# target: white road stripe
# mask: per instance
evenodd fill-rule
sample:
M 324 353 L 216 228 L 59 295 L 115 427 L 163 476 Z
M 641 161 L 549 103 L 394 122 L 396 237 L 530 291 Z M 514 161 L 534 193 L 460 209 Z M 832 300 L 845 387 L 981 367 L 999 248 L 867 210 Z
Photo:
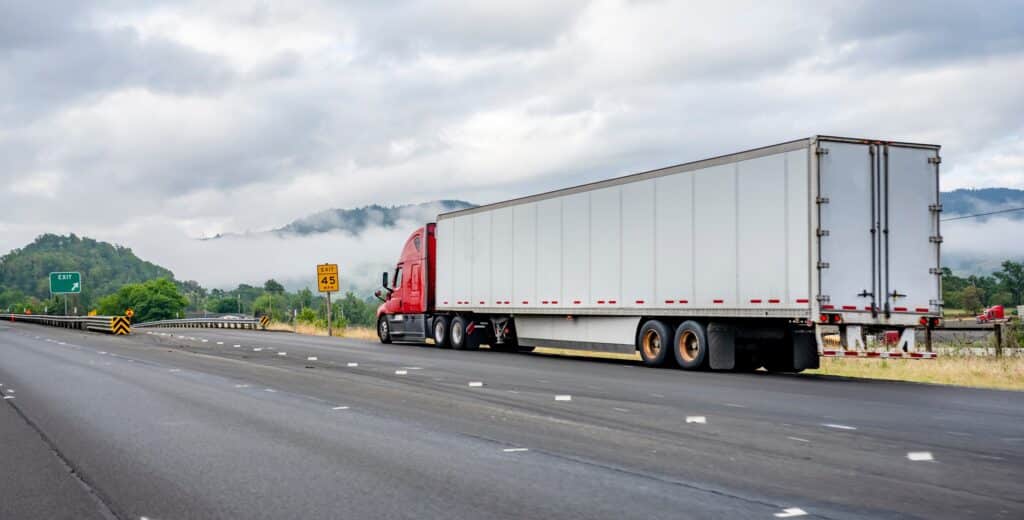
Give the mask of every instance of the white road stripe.
M 307 361 L 318 361 L 318 357 L 314 356 L 309 356 L 308 358 L 307 356 Z
M 347 406 L 335 406 L 337 407 L 333 407 L 332 410 L 346 410 L 350 408 Z
M 12 396 L 8 395 L 9 396 L 4 396 L 3 399 L 6 400 L 10 399 L 14 399 L 16 397 Z
M 237 384 L 233 386 L 236 388 L 247 388 L 251 385 L 245 384 Z
M 263 350 L 262 348 L 258 347 L 254 348 L 253 349 L 254 352 L 259 352 Z
M 686 416 L 686 423 L 706 424 L 706 416 Z
M 276 393 L 276 390 L 269 388 L 265 388 L 264 391 L 272 393 Z
M 775 513 L 773 517 L 780 518 L 787 518 L 803 516 L 808 515 L 805 511 L 799 508 L 788 508 L 779 513 Z
M 281 356 L 285 356 L 288 354 L 285 352 L 278 352 L 277 356 L 278 355 Z
M 907 454 L 907 458 L 912 461 L 933 461 L 934 458 L 931 452 L 923 451 L 925 452 L 910 452 Z
M 219 341 L 215 343 L 218 345 L 223 345 L 224 343 L 223 341 Z
M 348 362 L 347 365 L 347 367 L 358 367 L 359 365 L 358 363 L 354 362 Z
M 572 397 L 571 395 L 556 395 L 555 398 L 556 401 L 571 401 Z
M 790 437 L 792 436 L 786 438 L 788 439 L 800 442 L 810 442 L 806 439 L 795 437 Z
M 396 370 L 395 373 L 397 375 L 406 375 L 408 372 L 405 370 Z
M 483 385 L 483 383 L 481 382 L 476 381 L 472 382 L 469 382 L 468 385 L 470 387 L 482 387 Z
M 232 346 L 234 347 L 232 348 L 239 348 L 242 346 L 237 344 Z
M 835 429 L 846 430 L 857 430 L 857 428 L 852 426 L 845 425 L 832 423 L 823 423 L 822 426 Z
M 521 452 L 525 452 L 530 451 L 526 448 L 507 448 L 502 450 L 506 453 Z

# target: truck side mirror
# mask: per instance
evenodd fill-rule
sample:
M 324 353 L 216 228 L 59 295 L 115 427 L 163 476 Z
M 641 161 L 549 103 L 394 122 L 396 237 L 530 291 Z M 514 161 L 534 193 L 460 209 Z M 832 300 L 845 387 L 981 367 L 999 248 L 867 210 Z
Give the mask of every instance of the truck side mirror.
M 379 300 L 383 302 L 387 300 L 382 296 L 382 291 L 378 289 L 374 292 L 374 296 Z
M 388 280 L 389 282 L 388 272 L 383 272 L 382 275 L 382 287 L 387 288 L 389 287 Z

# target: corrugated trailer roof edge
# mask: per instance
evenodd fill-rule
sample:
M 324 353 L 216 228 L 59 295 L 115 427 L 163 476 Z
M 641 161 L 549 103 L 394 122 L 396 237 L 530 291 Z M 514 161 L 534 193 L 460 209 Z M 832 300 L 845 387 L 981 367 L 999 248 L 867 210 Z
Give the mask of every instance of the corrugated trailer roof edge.
M 635 182 L 688 171 L 746 160 L 802 149 L 817 141 L 833 141 L 863 143 L 883 143 L 892 145 L 928 148 L 938 150 L 941 146 L 930 144 L 822 135 L 813 136 L 694 161 L 588 183 L 475 207 L 439 214 L 437 220 L 486 211 L 578 193 Z

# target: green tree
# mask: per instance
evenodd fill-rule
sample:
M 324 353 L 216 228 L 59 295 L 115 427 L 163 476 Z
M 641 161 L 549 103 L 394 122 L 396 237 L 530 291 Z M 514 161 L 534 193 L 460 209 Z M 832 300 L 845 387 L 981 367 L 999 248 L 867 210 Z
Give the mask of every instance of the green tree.
M 179 291 L 177 286 L 171 281 L 165 278 L 161 278 L 138 284 L 129 284 L 122 287 L 115 293 L 105 296 L 99 300 L 99 313 L 103 315 L 123 315 L 126 310 L 132 308 L 135 313 L 134 322 L 144 322 L 175 318 L 186 308 L 189 302 Z
M 264 291 L 274 294 L 280 294 L 284 292 L 284 287 L 274 279 L 270 279 L 265 282 L 264 287 Z
M 374 326 L 376 318 L 376 307 L 366 300 L 358 297 L 353 292 L 348 291 L 340 302 L 338 306 L 341 313 L 349 324 L 361 326 Z
M 1020 263 L 1007 260 L 1002 263 L 1002 269 L 994 273 L 995 278 L 999 281 L 1003 289 L 1011 294 L 1011 304 L 1019 306 L 1022 302 L 1022 295 L 1024 295 L 1024 263 Z
M 976 313 L 982 310 L 984 291 L 975 286 L 971 285 L 966 287 L 961 291 L 961 295 L 963 308 L 972 313 Z

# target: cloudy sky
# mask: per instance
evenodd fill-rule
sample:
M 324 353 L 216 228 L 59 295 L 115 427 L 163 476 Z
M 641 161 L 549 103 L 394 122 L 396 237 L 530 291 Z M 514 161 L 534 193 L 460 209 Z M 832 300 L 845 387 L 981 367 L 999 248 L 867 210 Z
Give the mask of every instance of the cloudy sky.
M 338 237 L 306 243 L 197 246 L 193 237 L 277 227 L 314 211 L 372 203 L 399 204 L 454 197 L 481 203 L 822 133 L 918 141 L 943 144 L 943 188 L 1000 186 L 1024 188 L 1024 10 L 1019 2 L 778 2 L 546 1 L 483 2 L 155 1 L 0 1 L 0 254 L 46 232 L 72 232 L 122 244 L 187 278 L 218 286 L 279 275 L 302 258 L 361 254 L 391 256 L 402 240 L 384 235 L 356 242 Z M 243 259 L 247 269 L 210 267 Z M 258 266 L 252 255 L 272 256 Z

